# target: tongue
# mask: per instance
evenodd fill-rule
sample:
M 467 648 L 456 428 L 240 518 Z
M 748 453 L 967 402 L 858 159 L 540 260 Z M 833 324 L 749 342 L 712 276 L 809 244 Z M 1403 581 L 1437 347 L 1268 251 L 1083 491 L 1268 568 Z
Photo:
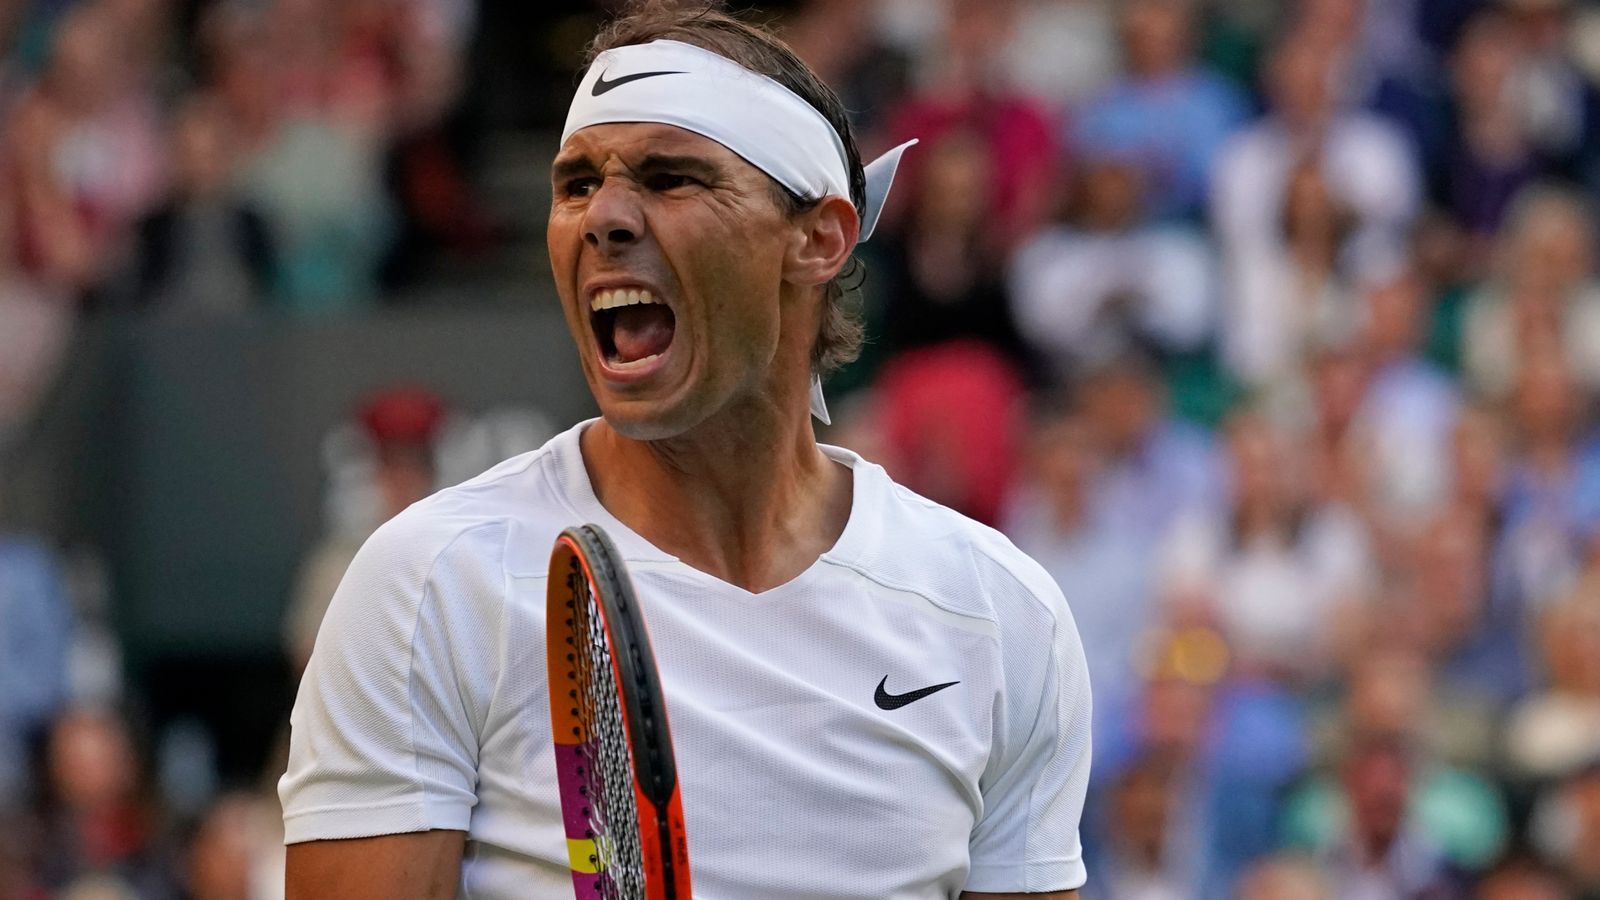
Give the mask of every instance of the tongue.
M 674 333 L 675 319 L 669 307 L 659 304 L 646 304 L 626 307 L 616 311 L 613 330 L 613 341 L 618 362 L 633 362 L 665 351 L 670 344 Z

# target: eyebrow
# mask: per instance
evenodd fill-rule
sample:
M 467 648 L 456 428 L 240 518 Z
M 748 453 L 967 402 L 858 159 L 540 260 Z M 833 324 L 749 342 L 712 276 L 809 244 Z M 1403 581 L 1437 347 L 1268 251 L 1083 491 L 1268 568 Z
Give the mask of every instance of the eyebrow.
M 634 168 L 641 173 L 656 173 L 666 171 L 687 173 L 709 181 L 722 175 L 722 169 L 712 162 L 698 156 L 653 153 L 644 156 Z M 556 159 L 551 166 L 551 180 L 558 182 L 577 177 L 596 174 L 597 169 L 588 157 L 582 155 Z
M 583 175 L 595 174 L 595 168 L 587 157 L 575 156 L 571 157 L 560 158 L 552 163 L 551 176 L 553 182 L 559 182 Z
M 706 179 L 714 178 L 722 174 L 721 168 L 714 163 L 701 157 L 685 155 L 649 154 L 644 157 L 636 168 L 641 172 L 652 173 L 664 171 L 682 172 Z

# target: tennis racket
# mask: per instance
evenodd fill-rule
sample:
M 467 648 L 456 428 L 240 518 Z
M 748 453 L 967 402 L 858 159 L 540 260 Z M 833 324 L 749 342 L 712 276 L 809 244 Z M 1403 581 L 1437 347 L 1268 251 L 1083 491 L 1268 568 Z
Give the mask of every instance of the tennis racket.
M 547 591 L 547 647 L 552 735 L 571 870 L 577 900 L 690 900 L 691 894 L 686 835 L 665 703 L 643 617 L 620 557 L 608 537 L 595 524 L 564 529 L 552 550 Z

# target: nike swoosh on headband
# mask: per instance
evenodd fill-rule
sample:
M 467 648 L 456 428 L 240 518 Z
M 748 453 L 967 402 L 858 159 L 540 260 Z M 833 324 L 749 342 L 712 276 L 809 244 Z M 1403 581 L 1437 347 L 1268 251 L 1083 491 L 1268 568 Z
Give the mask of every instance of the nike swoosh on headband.
M 605 72 L 601 72 L 594 83 L 591 93 L 593 97 L 598 97 L 622 85 L 639 80 L 663 75 L 684 74 L 680 71 L 656 71 L 631 74 L 607 81 L 605 77 Z

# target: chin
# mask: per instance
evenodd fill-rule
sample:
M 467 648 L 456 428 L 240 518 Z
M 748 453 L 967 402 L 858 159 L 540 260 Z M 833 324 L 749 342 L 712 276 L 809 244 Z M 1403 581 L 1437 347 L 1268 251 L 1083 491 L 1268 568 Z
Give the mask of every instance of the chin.
M 683 405 L 659 401 L 602 399 L 599 403 L 602 417 L 612 429 L 622 436 L 635 441 L 658 441 L 674 438 L 685 434 L 703 421 L 705 417 Z

